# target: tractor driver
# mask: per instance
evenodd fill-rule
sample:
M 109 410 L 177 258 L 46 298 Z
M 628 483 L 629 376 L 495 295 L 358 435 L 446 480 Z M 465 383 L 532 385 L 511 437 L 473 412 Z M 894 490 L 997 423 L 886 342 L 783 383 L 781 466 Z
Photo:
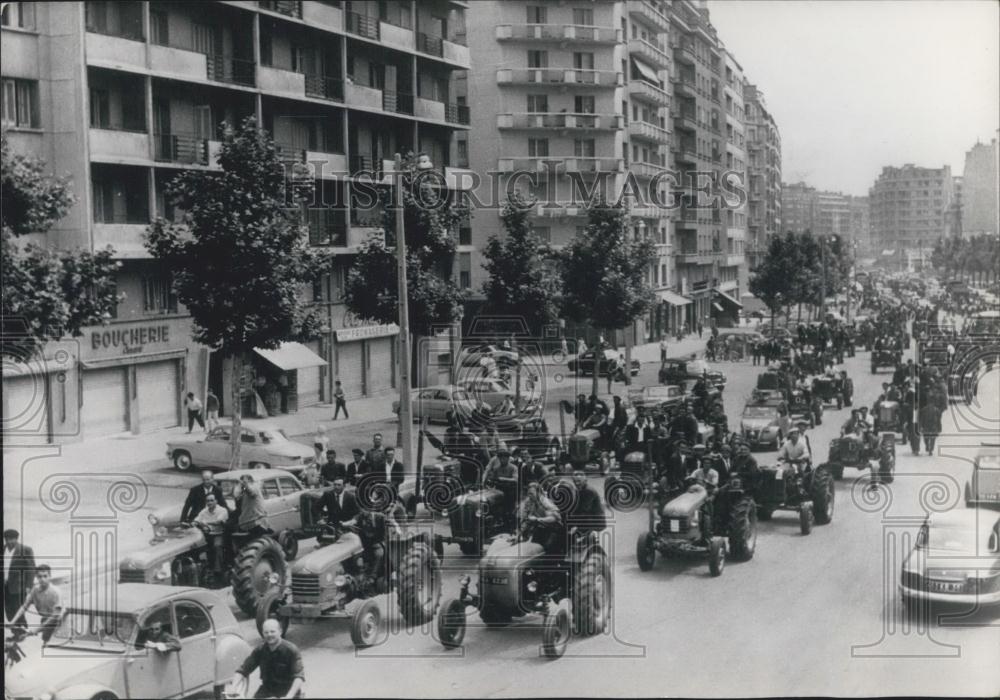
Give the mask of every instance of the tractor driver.
M 785 464 L 784 474 L 787 487 L 791 488 L 795 481 L 795 477 L 803 463 L 809 461 L 811 457 L 808 447 L 805 442 L 801 440 L 801 430 L 797 427 L 792 427 L 789 432 L 788 438 L 778 451 L 777 462 Z
M 506 445 L 501 445 L 497 451 L 497 455 L 484 472 L 482 483 L 482 489 L 497 488 L 503 493 L 503 512 L 507 523 L 511 521 L 516 508 L 518 487 L 518 468 L 511 460 L 510 451 Z
M 353 518 L 344 522 L 356 526 L 363 548 L 363 559 L 365 564 L 364 577 L 364 589 L 371 589 L 385 572 L 386 534 L 391 530 L 397 537 L 404 534 L 399 522 L 405 518 L 405 511 L 397 501 L 384 513 L 377 510 L 362 510 Z
M 737 445 L 737 450 L 731 466 L 731 473 L 740 475 L 753 477 L 758 473 L 759 467 L 755 459 L 752 455 L 748 443 L 741 441 Z
M 712 536 L 712 523 L 714 516 L 714 495 L 719 484 L 719 474 L 711 465 L 711 461 L 704 461 L 687 479 L 704 488 L 708 496 L 701 507 L 702 527 L 702 534 L 706 543 L 710 541 Z
M 543 492 L 539 483 L 533 482 L 528 484 L 525 497 L 520 504 L 518 511 L 519 531 L 519 539 L 524 537 L 529 529 L 531 541 L 542 545 L 543 549 L 546 553 L 554 550 L 558 544 L 560 517 L 559 510 Z
M 686 403 L 682 403 L 679 408 L 677 416 L 671 421 L 670 428 L 671 436 L 683 438 L 689 444 L 697 444 L 700 440 L 699 435 L 698 422 L 690 412 L 689 408 Z

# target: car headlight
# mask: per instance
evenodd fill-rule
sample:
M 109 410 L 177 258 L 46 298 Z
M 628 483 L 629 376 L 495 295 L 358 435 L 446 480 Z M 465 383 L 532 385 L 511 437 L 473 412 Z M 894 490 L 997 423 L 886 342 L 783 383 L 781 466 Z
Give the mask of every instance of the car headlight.
M 154 581 L 159 581 L 170 580 L 172 575 L 170 562 L 166 561 L 159 567 L 154 575 Z
M 154 527 L 158 524 L 159 520 L 157 516 L 153 513 L 149 513 L 147 517 L 148 522 Z

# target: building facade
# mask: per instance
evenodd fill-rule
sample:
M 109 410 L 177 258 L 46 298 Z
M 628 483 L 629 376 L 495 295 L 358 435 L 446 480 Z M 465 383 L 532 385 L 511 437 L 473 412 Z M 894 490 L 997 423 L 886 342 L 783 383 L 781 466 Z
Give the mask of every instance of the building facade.
M 776 121 L 767 106 L 762 91 L 755 85 L 746 82 L 744 88 L 748 153 L 748 199 L 747 270 L 753 270 L 762 258 L 771 237 L 782 232 L 782 216 L 781 145 L 780 134 Z
M 928 256 L 938 240 L 948 233 L 948 213 L 952 205 L 954 194 L 954 183 L 950 167 L 925 168 L 907 164 L 901 167 L 886 166 L 868 193 L 870 200 L 872 235 L 876 248 L 888 262 L 896 261 L 900 265 L 907 265 L 908 261 Z
M 961 234 L 968 236 L 984 234 L 997 236 L 1000 216 L 1000 185 L 998 159 L 998 141 L 995 137 L 989 144 L 977 143 L 966 153 L 962 179 Z
M 112 245 L 122 266 L 117 281 L 124 298 L 109 325 L 87 329 L 82 339 L 49 345 L 39 363 L 52 369 L 42 372 L 4 367 L 4 414 L 34 416 L 26 439 L 61 442 L 125 431 L 140 432 L 181 423 L 182 397 L 188 390 L 201 397 L 211 387 L 226 406 L 230 377 L 224 362 L 191 340 L 190 318 L 172 293 L 170 275 L 145 250 L 141 236 L 154 217 L 177 217 L 165 194 L 166 185 L 182 169 L 216 170 L 223 125 L 252 117 L 273 135 L 285 163 L 306 163 L 315 177 L 315 197 L 304 216 L 311 244 L 333 250 L 339 263 L 334 273 L 303 295 L 303 303 L 321 305 L 328 331 L 310 343 L 249 362 L 247 409 L 264 403 L 269 411 L 288 411 L 329 399 L 338 378 L 350 397 L 390 392 L 396 385 L 396 328 L 353 319 L 342 302 L 345 277 L 360 244 L 376 231 L 378 213 L 362 206 L 356 193 L 359 171 L 379 179 L 392 169 L 394 153 L 425 152 L 448 182 L 459 188 L 465 164 L 457 133 L 469 128 L 469 109 L 456 94 L 471 61 L 465 38 L 466 3 L 441 0 L 387 2 L 142 2 L 4 3 L 2 35 L 3 122 L 13 150 L 40 156 L 53 174 L 69 174 L 78 202 L 44 238 L 47 246 L 96 250 Z

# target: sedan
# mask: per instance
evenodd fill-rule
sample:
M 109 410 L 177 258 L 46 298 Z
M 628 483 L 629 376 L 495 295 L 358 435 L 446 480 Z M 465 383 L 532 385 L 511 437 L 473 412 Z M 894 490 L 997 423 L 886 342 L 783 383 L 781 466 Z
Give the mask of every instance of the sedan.
M 724 390 L 727 381 L 725 376 L 722 372 L 712 369 L 706 361 L 693 357 L 669 358 L 662 362 L 658 375 L 658 379 L 661 384 L 681 384 L 692 380 L 696 380 L 706 375 L 710 384 L 720 391 Z
M 741 433 L 752 447 L 772 446 L 776 450 L 780 448 L 782 440 L 792 426 L 787 409 L 784 402 L 769 402 L 762 404 L 748 405 L 744 409 L 741 419 Z
M 315 460 L 312 447 L 291 440 L 282 428 L 265 421 L 247 420 L 241 422 L 241 462 L 247 464 L 251 469 L 275 467 L 298 472 Z M 173 440 L 167 443 L 166 455 L 179 471 L 187 471 L 194 467 L 224 469 L 230 468 L 232 425 L 220 425 L 203 437 Z
M 476 406 L 474 398 L 462 387 L 446 385 L 439 385 L 416 389 L 411 399 L 411 407 L 413 420 L 419 422 L 425 419 L 429 422 L 447 422 L 447 413 L 453 401 L 459 411 L 468 416 Z M 393 413 L 398 416 L 400 411 L 400 404 L 397 399 L 392 406 Z
M 967 507 L 987 507 L 1000 508 L 1000 449 L 1000 445 L 991 445 L 992 450 L 978 454 L 974 461 L 972 476 L 965 486 L 965 502 Z
M 117 585 L 116 594 L 108 600 L 114 607 L 101 607 L 102 597 L 93 597 L 96 607 L 69 607 L 42 654 L 24 659 L 5 673 L 5 692 L 7 697 L 28 698 L 127 698 L 180 697 L 211 692 L 220 698 L 226 684 L 251 650 L 225 600 L 214 592 L 198 588 L 176 588 L 153 584 L 126 583 Z M 146 640 L 153 623 L 158 623 L 181 643 L 178 650 L 159 651 L 146 647 Z
M 595 350 L 588 350 L 568 362 L 569 371 L 582 375 L 593 375 Z M 598 369 L 599 375 L 607 375 L 613 362 L 618 361 L 624 363 L 624 354 L 616 350 L 610 349 L 600 350 Z M 631 361 L 630 376 L 638 376 L 640 369 L 640 362 L 634 359 Z
M 676 385 L 660 385 L 656 386 L 647 386 L 635 391 L 629 391 L 629 402 L 638 410 L 665 410 L 681 404 L 685 398 L 685 392 L 684 387 Z
M 973 605 L 1000 604 L 1000 515 L 980 509 L 954 509 L 949 511 L 934 513 L 926 518 L 918 534 L 915 546 L 903 562 L 899 589 L 905 603 L 912 604 L 916 601 L 951 602 Z
M 459 354 L 459 366 L 464 367 L 495 363 L 502 366 L 515 366 L 519 361 L 519 353 L 511 349 L 505 349 L 492 344 L 483 344 L 478 346 L 462 348 Z

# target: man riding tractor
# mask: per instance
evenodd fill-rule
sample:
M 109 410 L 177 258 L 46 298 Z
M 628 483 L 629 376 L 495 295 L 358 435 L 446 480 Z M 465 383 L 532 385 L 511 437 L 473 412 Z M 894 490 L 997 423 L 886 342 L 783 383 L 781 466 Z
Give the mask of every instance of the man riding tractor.
M 867 407 L 852 410 L 851 418 L 842 426 L 841 437 L 832 440 L 828 452 L 828 462 L 822 466 L 828 469 L 835 480 L 840 480 L 846 467 L 862 470 L 872 468 L 873 478 L 891 484 L 895 462 L 895 441 L 892 433 L 884 433 L 882 437 L 876 438 L 872 431 L 872 427 L 866 420 Z M 878 462 L 878 469 L 870 463 L 874 460 Z

